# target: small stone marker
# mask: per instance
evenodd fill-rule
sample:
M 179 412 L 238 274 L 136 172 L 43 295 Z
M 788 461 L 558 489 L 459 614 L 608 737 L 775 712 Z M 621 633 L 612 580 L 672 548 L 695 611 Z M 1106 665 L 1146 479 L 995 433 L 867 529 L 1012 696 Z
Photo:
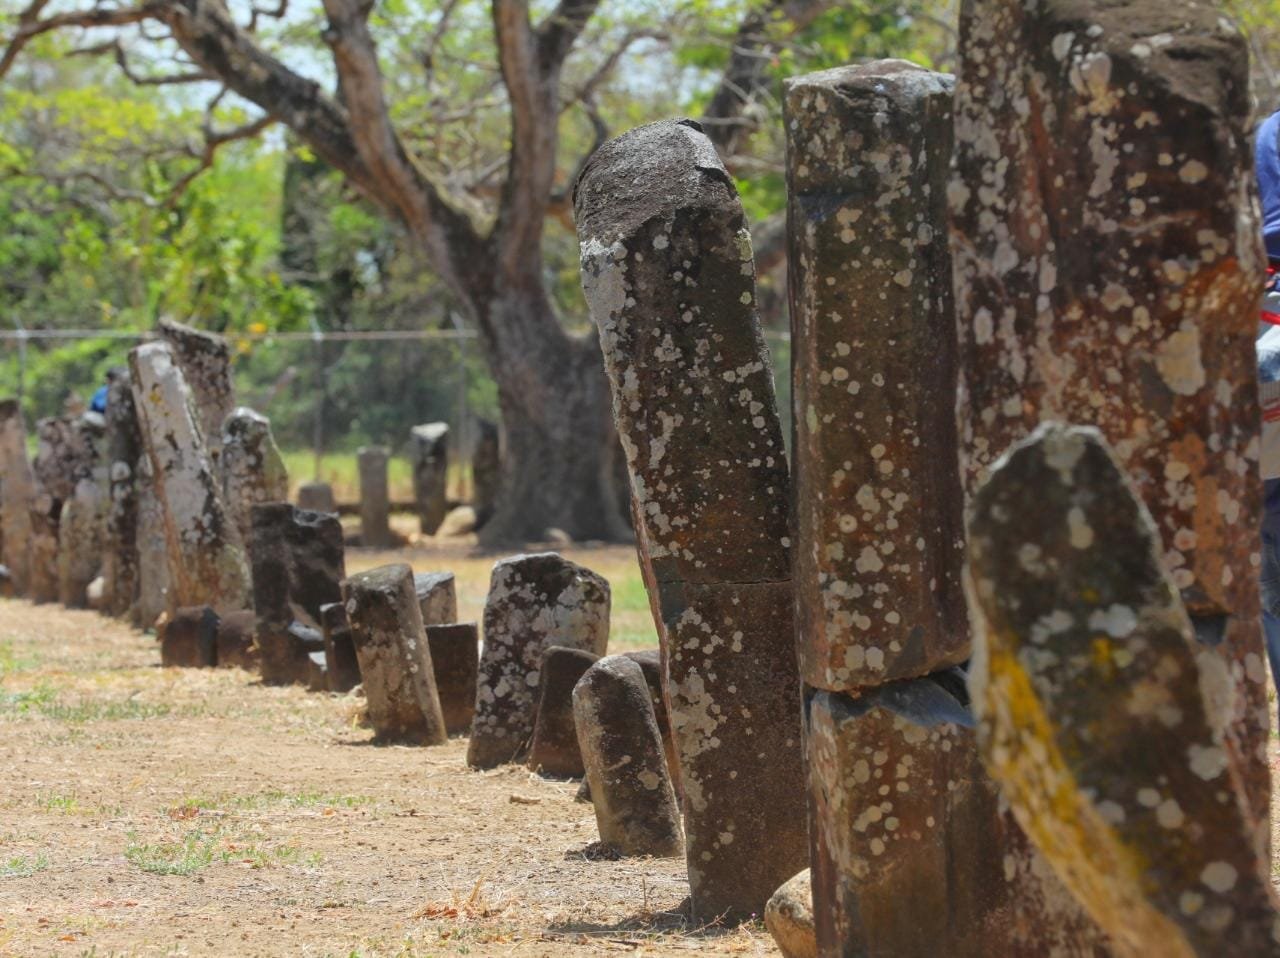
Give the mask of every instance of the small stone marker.
M 215 463 L 219 459 L 223 424 L 235 407 L 235 400 L 228 343 L 223 337 L 169 320 L 160 320 L 156 330 L 170 347 L 192 393 L 198 416 L 198 424 L 204 438 L 206 448 Z
M 301 485 L 298 490 L 297 499 L 297 507 L 310 511 L 329 513 L 336 513 L 337 509 L 332 487 L 328 483 L 320 482 L 312 482 Z
M 241 542 L 250 550 L 253 537 L 251 509 L 254 504 L 283 501 L 288 499 L 288 476 L 284 462 L 272 436 L 270 422 L 266 417 L 244 406 L 234 409 L 222 425 L 222 448 L 221 465 L 223 481 L 222 489 L 227 512 L 237 530 Z
M 36 483 L 27 452 L 25 423 L 17 399 L 0 399 L 0 524 L 3 528 L 3 561 L 9 571 L 14 591 L 19 596 L 27 596 L 30 585 L 30 548 L 33 534 L 32 511 L 36 497 Z
M 344 549 L 341 526 L 335 515 L 302 510 L 284 501 L 252 506 L 254 607 L 257 617 L 257 639 L 264 683 L 308 683 L 311 675 L 310 653 L 324 649 L 319 628 L 322 606 L 342 600 L 340 584 L 344 574 Z M 295 626 L 305 627 L 314 634 L 315 642 L 302 635 Z
M 220 667 L 237 667 L 252 672 L 259 672 L 259 657 L 254 640 L 255 636 L 256 616 L 253 610 L 240 610 L 224 615 L 219 621 L 216 640 L 216 664 Z
M 997 458 L 1046 419 L 1097 426 L 1108 439 L 1160 531 L 1162 558 L 1202 639 L 1222 655 L 1234 678 L 1227 743 L 1238 775 L 1244 777 L 1261 844 L 1268 842 L 1270 799 L 1266 663 L 1260 630 L 1255 528 L 1261 505 L 1255 351 L 1259 297 L 1266 266 L 1255 211 L 1247 41 L 1224 19 L 1221 4 L 1198 0 L 1176 3 L 1031 3 L 1020 0 L 974 0 L 963 5 L 955 125 L 955 176 L 949 189 L 960 339 L 960 430 L 968 492 L 972 495 Z
M 551 777 L 581 778 L 585 773 L 574 723 L 572 692 L 578 681 L 600 657 L 585 650 L 551 646 L 545 650 L 542 660 L 539 703 L 527 763 L 529 768 Z
M 353 638 L 344 604 L 338 602 L 321 605 L 320 614 L 328 679 L 328 690 L 339 693 L 347 693 L 362 682 Z
M 220 618 L 210 606 L 179 608 L 160 625 L 159 633 L 161 664 L 165 667 L 214 667 L 217 663 L 217 635 Z
M 614 418 L 627 456 L 637 519 L 638 548 L 668 665 L 667 698 L 680 759 L 692 911 L 698 920 L 759 915 L 777 887 L 805 866 L 808 854 L 788 528 L 789 481 L 769 358 L 757 315 L 753 256 L 748 228 L 735 188 L 711 144 L 692 121 L 668 121 L 638 128 L 602 146 L 592 156 L 577 185 L 575 200 L 584 287 L 612 385 Z
M 107 401 L 104 416 L 104 449 L 108 478 L 108 501 L 103 543 L 104 613 L 122 617 L 130 614 L 138 597 L 140 584 L 138 529 L 139 523 L 139 461 L 145 455 L 127 367 L 114 367 L 107 375 Z
M 937 671 L 969 658 L 969 631 L 960 579 L 963 511 L 955 421 L 955 319 L 946 226 L 954 79 L 896 59 L 825 71 L 786 81 L 785 107 L 788 154 L 788 215 L 793 371 L 797 610 L 802 677 L 812 687 L 846 692 Z
M 426 626 L 426 633 L 431 656 L 438 694 L 447 730 L 450 735 L 470 733 L 475 709 L 479 653 L 478 625 L 473 622 Z
M 415 500 L 418 510 L 421 532 L 425 535 L 435 535 L 448 511 L 446 492 L 448 464 L 448 448 L 449 426 L 443 422 L 434 422 L 413 427 L 411 431 L 411 455 Z
M 497 424 L 485 419 L 477 419 L 475 423 L 476 437 L 472 458 L 472 470 L 473 504 L 475 515 L 475 528 L 480 528 L 490 519 L 496 509 L 501 479 L 500 434 Z
M 810 869 L 805 869 L 780 887 L 770 899 L 765 908 L 764 922 L 784 958 L 817 958 L 818 953 L 815 932 Z
M 229 521 L 220 494 L 220 486 L 194 409 L 192 393 L 170 347 L 161 342 L 146 342 L 129 353 L 132 390 L 164 518 L 168 577 L 168 606 L 173 607 L 208 605 L 221 612 L 249 607 L 250 577 L 244 551 Z
M 439 700 L 431 656 L 415 591 L 412 572 L 407 564 L 397 563 L 354 575 L 343 582 L 342 591 L 368 704 L 369 719 L 378 739 L 415 742 L 427 745 L 444 744 L 448 735 Z
M 984 758 L 1024 828 L 1091 914 L 1116 940 L 1119 953 L 1137 955 L 1272 955 L 1280 953 L 1280 920 L 1270 888 L 1270 864 L 1258 853 L 1248 801 L 1230 765 L 1222 728 L 1205 699 L 1205 689 L 1224 682 L 1222 661 L 1195 641 L 1191 622 L 1163 567 L 1160 534 L 1098 430 L 1045 424 L 995 466 L 974 499 L 970 522 L 970 568 L 980 630 L 973 682 Z
M 414 584 L 425 626 L 442 625 L 454 623 L 457 618 L 457 606 L 455 576 L 449 572 L 436 572 L 434 573 L 417 573 L 414 577 Z
M 360 491 L 361 545 L 370 548 L 390 548 L 396 544 L 389 525 L 389 503 L 388 472 L 389 452 L 384 446 L 360 447 L 357 453 Z
M 521 759 L 533 732 L 543 651 L 552 644 L 603 654 L 608 644 L 610 589 L 603 577 L 554 553 L 522 554 L 499 562 L 494 566 L 484 613 L 484 643 L 476 689 L 475 712 L 466 763 L 482 770 Z
M 592 665 L 573 689 L 572 700 L 578 738 L 602 842 L 627 856 L 680 857 L 684 852 L 684 840 L 676 797 L 667 773 L 666 761 L 647 685 L 638 664 L 622 656 L 609 656 Z

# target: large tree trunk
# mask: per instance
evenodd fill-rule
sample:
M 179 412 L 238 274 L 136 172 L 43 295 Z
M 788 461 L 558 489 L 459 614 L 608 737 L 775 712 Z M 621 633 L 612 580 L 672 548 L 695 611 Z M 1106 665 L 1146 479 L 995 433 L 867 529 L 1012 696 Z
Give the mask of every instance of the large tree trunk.
M 560 529 L 576 540 L 617 540 L 631 537 L 619 507 L 621 497 L 615 481 L 618 441 L 612 423 L 609 393 L 596 333 L 578 339 L 562 330 L 540 284 L 525 287 L 498 289 L 477 308 L 488 365 L 497 383 L 503 423 L 502 489 L 495 513 L 479 532 L 482 544 L 493 545 L 546 539 L 547 529 Z
M 628 539 L 632 533 L 622 515 L 616 480 L 617 434 L 614 429 L 598 338 L 569 336 L 560 325 L 539 281 L 497 288 L 476 307 L 486 359 L 496 381 L 503 424 L 502 488 L 494 515 L 480 530 L 480 541 L 488 546 L 546 539 L 548 529 L 558 529 L 576 539 Z

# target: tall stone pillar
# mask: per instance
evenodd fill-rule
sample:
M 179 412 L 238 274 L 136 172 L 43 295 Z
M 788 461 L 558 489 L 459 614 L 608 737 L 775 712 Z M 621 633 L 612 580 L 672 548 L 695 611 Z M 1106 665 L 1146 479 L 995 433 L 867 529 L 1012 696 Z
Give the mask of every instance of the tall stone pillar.
M 167 608 L 208 605 L 220 614 L 247 608 L 250 601 L 250 578 L 244 552 L 228 520 L 219 485 L 193 405 L 192 395 L 171 348 L 162 342 L 149 342 L 134 348 L 129 354 L 132 388 L 144 439 L 164 517 L 168 578 Z
M 104 531 L 103 564 L 104 587 L 103 610 L 109 615 L 126 616 L 133 607 L 139 592 L 139 559 L 138 536 L 139 514 L 139 460 L 145 455 L 127 367 L 116 367 L 108 373 L 108 390 L 105 420 L 104 454 L 108 475 L 108 505 Z
M 252 509 L 254 505 L 270 502 L 280 502 L 288 499 L 288 474 L 282 457 L 272 435 L 270 422 L 266 417 L 247 407 L 237 407 L 222 424 L 222 454 L 221 465 L 223 500 L 228 513 L 245 548 L 251 553 L 253 534 Z
M 215 465 L 220 457 L 223 424 L 236 406 L 229 346 L 223 337 L 169 320 L 161 320 L 156 327 L 160 337 L 169 344 L 192 393 L 198 423 L 208 451 Z
M 963 8 L 956 108 L 956 172 L 949 188 L 960 343 L 959 363 L 964 479 L 971 494 L 1000 455 L 1046 419 L 1098 426 L 1109 441 L 1160 529 L 1162 562 L 1179 589 L 1201 640 L 1219 651 L 1232 674 L 1223 709 L 1232 761 L 1247 782 L 1254 818 L 1264 841 L 1270 793 L 1267 755 L 1266 665 L 1258 623 L 1259 422 L 1254 347 L 1260 286 L 1266 272 L 1253 196 L 1247 45 L 1221 16 L 1220 5 L 1203 0 L 1157 5 L 1084 0 L 1070 4 L 969 0 Z
M 600 147 L 578 182 L 575 201 L 585 292 L 600 338 L 612 390 L 614 417 L 626 454 L 634 498 L 639 552 L 666 662 L 670 713 L 680 764 L 692 906 L 696 918 L 759 915 L 775 889 L 805 866 L 807 854 L 798 684 L 795 661 L 788 519 L 789 477 L 774 393 L 771 362 L 758 321 L 752 247 L 743 211 L 732 182 L 709 141 L 693 121 L 668 121 L 638 128 Z
M 1008 816 L 979 760 L 963 673 L 952 667 L 970 658 L 970 632 L 962 588 L 963 506 L 955 416 L 956 336 L 946 229 L 946 187 L 951 151 L 952 78 L 900 61 L 882 61 L 800 77 L 786 84 L 788 226 L 793 359 L 797 640 L 805 692 L 811 809 L 813 908 L 820 955 L 966 956 L 1040 954 L 1058 947 L 1076 955 L 1099 952 L 1103 938 Z
M 389 452 L 384 446 L 360 447 L 357 453 L 360 493 L 361 545 L 372 548 L 391 548 L 395 543 L 389 525 L 389 503 L 388 472 Z
M 30 586 L 30 547 L 33 534 L 32 511 L 37 493 L 34 475 L 27 453 L 25 425 L 20 405 L 16 399 L 0 399 L 0 523 L 3 527 L 3 563 L 9 570 L 14 594 L 26 597 Z
M 446 495 L 448 464 L 449 425 L 443 422 L 434 422 L 413 427 L 411 434 L 411 455 L 415 500 L 418 512 L 421 532 L 425 535 L 434 535 L 443 521 L 448 510 Z
M 137 483 L 138 505 L 137 533 L 138 555 L 138 593 L 131 617 L 135 624 L 144 629 L 153 627 L 157 619 L 169 606 L 169 565 L 164 512 L 150 457 L 145 452 L 138 460 Z

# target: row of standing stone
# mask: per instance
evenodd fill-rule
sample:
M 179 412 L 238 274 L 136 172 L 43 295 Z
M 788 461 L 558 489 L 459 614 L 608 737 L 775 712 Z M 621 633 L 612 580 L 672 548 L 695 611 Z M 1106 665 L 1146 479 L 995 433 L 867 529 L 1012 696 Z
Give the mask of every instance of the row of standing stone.
M 971 0 L 962 13 L 960 81 L 893 60 L 790 80 L 785 97 L 795 473 L 789 478 L 757 307 L 750 237 L 732 180 L 695 123 L 677 120 L 636 129 L 598 149 L 578 182 L 575 199 L 584 288 L 599 332 L 633 489 L 641 558 L 668 667 L 667 688 L 684 796 L 688 864 L 694 916 L 760 913 L 771 891 L 810 861 L 816 948 L 824 955 L 1005 955 L 1142 953 L 1188 954 L 1275 953 L 1263 875 L 1269 786 L 1252 506 L 1259 501 L 1253 339 L 1263 265 L 1250 183 L 1245 43 L 1211 5 Z M 1079 709 L 1007 666 L 972 704 L 968 679 L 975 642 L 965 596 L 966 513 L 1002 452 L 1055 418 L 1101 428 L 1154 520 L 1152 533 L 1130 520 L 1113 533 L 1179 591 L 1146 600 L 1163 615 L 1182 615 L 1202 651 L 1172 654 L 1164 676 L 1111 669 L 1096 700 L 1122 710 L 1092 734 L 1125 737 L 1124 709 L 1156 709 L 1140 696 L 1166 698 L 1174 756 L 1190 755 L 1214 801 L 1181 776 L 1132 765 L 1106 785 L 1129 793 L 1108 807 L 1090 784 Z M 1049 557 L 1033 533 L 990 507 L 984 581 L 1032 589 L 989 557 L 995 551 L 1041 577 L 1075 569 L 1079 554 Z M 1072 771 L 980 755 L 974 710 L 983 716 L 985 740 L 1046 755 L 1070 738 Z M 981 595 L 992 620 L 1027 628 L 1026 662 L 1057 632 L 1019 617 L 1019 591 Z M 1067 474 L 1093 440 L 1042 440 L 1031 458 Z M 1126 486 L 1091 460 L 1083 502 L 1124 501 Z M 1081 554 L 1113 530 L 1078 523 L 1068 543 Z M 1036 694 L 1056 701 L 1058 712 L 1025 712 Z M 1019 517 L 1034 524 L 1033 494 L 1022 488 Z M 1094 624 L 1093 649 L 1123 633 Z M 1178 867 L 1156 856 L 1148 819 Z M 1191 820 L 1177 802 L 1219 812 Z M 1134 829 L 1110 831 L 1127 813 Z
M 1 510 L 16 590 L 39 600 L 56 596 L 29 590 L 33 564 L 20 561 L 21 521 L 61 515 L 61 547 L 46 550 L 64 562 L 69 551 L 84 567 L 77 604 L 83 605 L 88 581 L 96 572 L 86 554 L 106 552 L 103 609 L 157 627 L 162 665 L 191 667 L 232 666 L 257 671 L 265 684 L 302 684 L 314 691 L 344 693 L 362 687 L 369 723 L 378 739 L 435 746 L 455 734 L 470 734 L 467 763 L 479 770 L 521 760 L 545 774 L 586 779 L 600 819 L 602 838 L 627 854 L 677 854 L 683 843 L 670 767 L 672 751 L 656 650 L 606 657 L 611 593 L 604 578 L 553 553 L 518 556 L 496 563 L 485 608 L 483 657 L 476 623 L 458 623 L 454 575 L 444 572 L 418 574 L 402 562 L 346 577 L 344 532 L 335 512 L 301 508 L 286 501 L 288 479 L 265 418 L 245 408 L 223 412 L 231 403 L 228 352 L 221 338 L 165 322 L 159 339 L 132 350 L 129 369 L 112 372 L 106 416 L 42 422 L 35 468 L 28 466 L 16 403 L 4 406 L 7 456 Z M 447 429 L 436 425 L 415 430 L 423 529 L 442 518 Z M 365 496 L 362 543 L 375 546 L 386 521 L 387 496 Z M 361 471 L 386 476 L 386 458 L 364 450 Z M 105 437 L 110 483 L 93 473 Z M 91 542 L 77 538 L 82 525 L 107 531 Z M 155 498 L 157 517 L 142 515 L 147 498 Z M 73 508 L 82 500 L 94 511 L 80 518 Z M 365 490 L 378 488 L 375 475 L 362 477 Z

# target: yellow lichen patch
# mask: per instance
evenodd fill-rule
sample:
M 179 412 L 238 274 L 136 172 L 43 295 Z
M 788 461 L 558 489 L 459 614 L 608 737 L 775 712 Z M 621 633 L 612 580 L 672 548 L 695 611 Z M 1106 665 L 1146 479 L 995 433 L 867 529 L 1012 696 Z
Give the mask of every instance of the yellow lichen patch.
M 1150 906 L 1142 887 L 1144 864 L 1136 850 L 1125 846 L 1097 809 L 1084 796 L 1059 747 L 1054 728 L 1027 674 L 1011 650 L 1017 638 L 987 629 L 989 677 L 985 689 L 981 743 L 984 763 L 1008 796 L 1020 824 L 1093 918 L 1113 936 L 1118 953 L 1136 956 L 1158 954 L 1167 958 L 1190 958 L 1195 954 L 1177 926 Z

